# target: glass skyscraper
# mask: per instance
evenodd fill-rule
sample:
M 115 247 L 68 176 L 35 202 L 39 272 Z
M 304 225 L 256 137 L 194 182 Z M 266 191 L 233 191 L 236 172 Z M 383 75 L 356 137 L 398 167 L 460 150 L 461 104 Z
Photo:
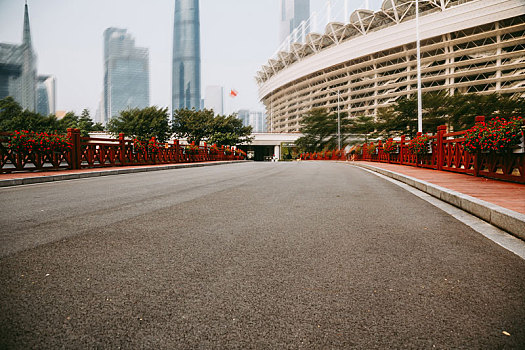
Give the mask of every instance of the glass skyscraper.
M 56 97 L 55 89 L 56 81 L 53 76 L 38 76 L 38 79 L 36 91 L 36 112 L 42 115 L 46 116 L 51 114 L 55 114 L 56 110 L 55 109 Z
M 136 47 L 134 38 L 128 33 L 126 29 L 113 28 L 109 28 L 104 31 L 104 113 L 103 120 L 104 124 L 124 110 L 135 108 L 145 108 L 149 106 L 149 52 L 147 48 Z
M 310 0 L 280 0 L 281 4 L 280 38 L 280 43 L 284 42 L 287 37 L 293 32 L 295 28 L 299 27 L 303 21 L 307 21 L 310 16 Z
M 201 102 L 200 39 L 199 0 L 175 0 L 174 34 L 173 39 L 173 56 L 172 79 L 172 110 L 187 108 L 191 108 L 200 109 Z
M 23 40 L 21 45 L 0 43 L 0 98 L 11 96 L 25 109 L 32 111 L 36 111 L 36 97 L 37 71 L 36 67 L 37 59 L 32 46 L 29 19 L 27 3 L 25 7 L 23 31 Z

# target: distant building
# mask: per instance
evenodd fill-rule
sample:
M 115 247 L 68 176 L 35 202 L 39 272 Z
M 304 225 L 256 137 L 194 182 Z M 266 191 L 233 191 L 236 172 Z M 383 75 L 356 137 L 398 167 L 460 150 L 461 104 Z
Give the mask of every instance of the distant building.
M 204 108 L 208 109 L 212 109 L 216 114 L 223 115 L 224 113 L 224 88 L 221 86 L 207 86 L 205 90 Z
M 149 106 L 149 53 L 148 48 L 136 47 L 134 38 L 128 33 L 126 29 L 113 28 L 109 28 L 104 31 L 104 107 L 103 124 L 107 123 L 111 118 L 118 115 L 120 111 L 133 108 L 145 108 Z
M 36 108 L 37 62 L 37 58 L 32 46 L 29 21 L 28 8 L 27 3 L 25 6 L 22 45 L 0 43 L 0 99 L 11 95 L 23 108 L 34 112 Z
M 56 118 L 60 120 L 61 119 L 62 119 L 66 116 L 68 112 L 67 111 L 59 110 L 61 111 L 56 111 L 55 114 Z
M 200 30 L 199 7 L 199 0 L 175 0 L 174 30 L 173 41 L 172 89 L 172 110 L 187 108 L 191 108 L 200 109 L 201 99 L 201 70 L 200 47 Z
M 280 0 L 281 17 L 280 24 L 280 43 L 286 40 L 287 37 L 293 32 L 295 28 L 299 27 L 303 21 L 307 21 L 310 16 L 310 0 Z M 305 29 L 305 35 L 308 34 Z
M 94 118 L 94 122 L 96 123 L 100 123 L 104 124 L 104 93 L 102 93 L 98 104 Z
M 56 79 L 52 76 L 38 76 L 37 82 L 36 95 L 36 112 L 42 115 L 46 116 L 51 114 L 55 114 L 56 108 Z
M 262 112 L 246 110 L 239 110 L 237 117 L 242 120 L 244 126 L 252 126 L 253 130 L 251 131 L 254 133 L 263 133 L 267 131 L 266 124 L 266 118 L 264 113 Z

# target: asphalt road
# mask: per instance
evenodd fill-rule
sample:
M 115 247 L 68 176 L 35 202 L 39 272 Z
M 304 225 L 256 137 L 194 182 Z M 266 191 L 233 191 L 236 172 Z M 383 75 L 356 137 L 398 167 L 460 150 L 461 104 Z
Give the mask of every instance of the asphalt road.
M 391 183 L 346 164 L 305 162 L 301 163 L 254 163 L 112 176 L 0 189 L 0 349 L 89 349 L 93 348 L 204 349 L 284 349 L 461 348 L 472 349 L 525 348 L 525 261 L 508 252 L 445 213 Z

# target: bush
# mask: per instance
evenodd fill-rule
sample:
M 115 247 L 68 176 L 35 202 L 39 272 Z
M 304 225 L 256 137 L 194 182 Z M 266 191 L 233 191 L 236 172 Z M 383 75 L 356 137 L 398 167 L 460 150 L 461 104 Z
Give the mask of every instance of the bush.
M 384 144 L 383 145 L 383 151 L 388 154 L 393 154 L 398 153 L 398 146 L 396 142 L 392 141 L 388 141 Z
M 43 133 L 30 132 L 25 130 L 20 131 L 15 131 L 9 138 L 7 146 L 12 152 L 20 153 L 27 153 L 31 152 L 35 153 L 46 154 L 53 152 L 59 152 L 61 153 L 70 151 L 72 148 L 72 144 L 66 135 L 62 135 Z
M 408 145 L 408 150 L 414 154 L 419 155 L 423 155 L 429 153 L 429 147 L 428 143 L 432 136 L 425 134 L 425 135 L 415 137 L 415 138 L 411 139 Z
M 469 153 L 499 151 L 508 151 L 513 147 L 521 143 L 524 121 L 522 117 L 515 117 L 509 120 L 505 120 L 500 118 L 495 118 L 488 122 L 489 123 L 483 122 L 478 123 L 467 131 L 465 142 L 465 148 Z

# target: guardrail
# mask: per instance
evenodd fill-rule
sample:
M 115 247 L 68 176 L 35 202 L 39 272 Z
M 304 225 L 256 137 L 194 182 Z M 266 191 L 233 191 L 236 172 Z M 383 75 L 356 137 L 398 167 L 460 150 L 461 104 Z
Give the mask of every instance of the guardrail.
M 465 148 L 465 143 L 467 131 L 462 131 L 447 133 L 445 125 L 438 127 L 437 134 L 428 137 L 429 152 L 425 154 L 416 154 L 410 151 L 408 146 L 411 141 L 404 136 L 398 141 L 391 139 L 385 141 L 393 145 L 396 151 L 389 153 L 385 152 L 381 139 L 377 145 L 365 144 L 359 146 L 360 150 L 353 153 L 346 153 L 343 160 L 358 160 L 405 165 L 466 174 L 521 183 L 525 183 L 525 156 L 523 145 L 514 151 L 491 152 L 483 153 L 479 152 L 474 154 L 468 152 Z M 310 160 L 333 160 L 333 156 L 329 158 L 323 156 L 326 152 L 301 155 L 301 159 Z M 483 122 L 485 117 L 477 117 L 475 122 Z
M 79 129 L 68 129 L 67 137 L 71 145 L 70 150 L 44 152 L 31 150 L 17 152 L 7 146 L 10 139 L 13 135 L 12 133 L 0 133 L 0 173 L 7 173 L 21 171 L 35 171 L 69 169 L 97 168 L 123 166 L 186 163 L 214 161 L 240 160 L 245 158 L 245 154 L 240 154 L 228 147 L 214 147 L 191 145 L 181 145 L 177 139 L 164 143 L 158 143 L 153 137 L 145 147 L 136 147 L 134 141 L 125 138 L 123 134 L 119 135 L 118 139 L 85 137 L 81 137 Z

